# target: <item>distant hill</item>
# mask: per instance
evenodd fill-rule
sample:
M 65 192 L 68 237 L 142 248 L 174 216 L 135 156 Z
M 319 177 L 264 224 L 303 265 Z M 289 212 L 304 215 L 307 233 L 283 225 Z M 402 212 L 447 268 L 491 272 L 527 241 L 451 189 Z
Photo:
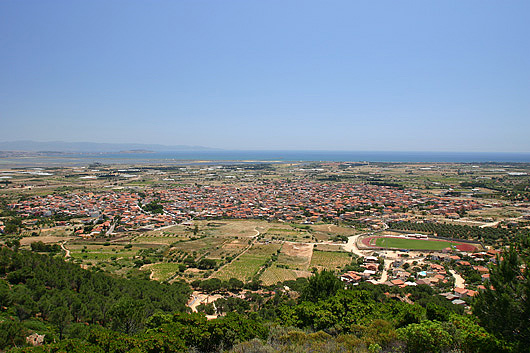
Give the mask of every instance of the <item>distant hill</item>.
M 68 152 L 79 152 L 83 153 L 98 152 L 120 152 L 125 151 L 160 152 L 187 151 L 218 150 L 218 149 L 201 146 L 175 145 L 170 146 L 158 144 L 121 143 L 105 143 L 83 142 L 72 142 L 52 141 L 48 142 L 26 141 L 12 141 L 10 142 L 0 142 L 0 151 L 18 151 L 37 152 L 41 151 Z

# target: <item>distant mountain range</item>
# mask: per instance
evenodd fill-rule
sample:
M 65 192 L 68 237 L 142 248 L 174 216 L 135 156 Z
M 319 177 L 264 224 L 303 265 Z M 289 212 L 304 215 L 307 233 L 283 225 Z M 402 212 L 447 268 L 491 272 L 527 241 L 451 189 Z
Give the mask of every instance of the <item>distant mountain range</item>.
M 138 153 L 161 152 L 186 151 L 202 151 L 217 150 L 219 149 L 200 146 L 177 145 L 167 146 L 169 145 L 154 144 L 126 143 L 105 143 L 83 142 L 74 142 L 52 141 L 48 142 L 26 141 L 13 141 L 9 142 L 0 142 L 0 151 L 13 151 L 36 152 L 51 152 L 74 153 L 91 153 L 114 152 L 134 152 Z

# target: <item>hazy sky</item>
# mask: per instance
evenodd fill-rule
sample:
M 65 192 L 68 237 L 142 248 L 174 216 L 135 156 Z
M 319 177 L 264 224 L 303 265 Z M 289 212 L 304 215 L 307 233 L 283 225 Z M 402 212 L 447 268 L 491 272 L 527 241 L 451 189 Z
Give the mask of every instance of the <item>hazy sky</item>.
M 479 151 L 530 151 L 530 1 L 351 1 L 228 0 L 150 1 L 145 0 L 29 1 L 1 0 L 0 5 L 0 140 L 128 142 L 199 145 L 231 149 L 277 149 Z

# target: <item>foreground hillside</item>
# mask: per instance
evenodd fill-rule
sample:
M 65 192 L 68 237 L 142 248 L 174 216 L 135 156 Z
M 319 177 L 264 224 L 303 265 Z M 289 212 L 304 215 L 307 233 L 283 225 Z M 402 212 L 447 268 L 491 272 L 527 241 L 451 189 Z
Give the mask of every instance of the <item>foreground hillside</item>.
M 478 316 L 462 313 L 460 308 L 436 297 L 426 285 L 410 288 L 407 293 L 394 288 L 388 293 L 388 287 L 364 284 L 344 290 L 342 283 L 330 272 L 322 272 L 305 281 L 292 281 L 292 285 L 300 295 L 286 294 L 279 289 L 268 296 L 255 295 L 225 303 L 225 316 L 207 322 L 205 315 L 186 313 L 185 305 L 190 293 L 188 285 L 182 283 L 162 284 L 154 281 L 116 278 L 108 274 L 86 270 L 60 259 L 21 250 L 0 248 L 0 303 L 1 307 L 0 338 L 1 349 L 13 349 L 17 351 L 62 352 L 186 352 L 192 349 L 201 352 L 304 352 L 310 349 L 315 352 L 379 352 L 434 352 L 456 350 L 467 352 L 496 352 L 523 351 L 528 339 L 528 314 L 528 275 L 519 266 L 521 260 L 514 251 L 505 254 L 505 259 L 492 273 L 492 282 L 496 290 L 481 294 L 475 303 Z M 34 348 L 26 347 L 26 337 L 33 333 L 44 335 L 44 345 Z M 513 314 L 502 319 L 502 327 L 495 325 L 494 320 L 504 309 Z

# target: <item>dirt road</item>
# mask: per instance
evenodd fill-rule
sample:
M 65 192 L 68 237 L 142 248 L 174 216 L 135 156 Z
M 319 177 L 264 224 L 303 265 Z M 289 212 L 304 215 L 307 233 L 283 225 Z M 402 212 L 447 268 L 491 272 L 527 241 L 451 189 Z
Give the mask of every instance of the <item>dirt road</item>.
M 363 235 L 367 235 L 369 233 L 366 233 L 362 234 L 355 235 L 348 237 L 348 242 L 342 246 L 347 252 L 352 252 L 358 256 L 363 257 L 367 255 L 360 250 L 359 250 L 356 244 L 358 238 Z
M 385 283 L 388 279 L 388 271 L 393 261 L 393 259 L 385 259 L 384 262 L 384 269 L 381 276 L 380 281 L 379 279 L 378 283 Z
M 192 295 L 191 299 L 188 303 L 187 306 L 191 308 L 192 312 L 197 312 L 197 306 L 203 303 L 211 303 L 218 299 L 224 297 L 218 294 L 216 295 L 210 295 L 202 293 L 196 292 L 196 291 L 192 293 Z M 208 320 L 217 318 L 218 314 L 213 314 L 215 315 L 206 315 Z M 215 306 L 215 302 L 214 305 L 214 309 L 216 309 Z
M 451 268 L 450 272 L 454 278 L 455 280 L 455 288 L 465 288 L 465 280 L 457 273 L 453 270 Z
M 61 242 L 61 249 L 65 251 L 65 258 L 69 258 L 71 257 L 70 252 L 69 250 L 65 248 L 64 243 L 65 245 L 65 242 Z

